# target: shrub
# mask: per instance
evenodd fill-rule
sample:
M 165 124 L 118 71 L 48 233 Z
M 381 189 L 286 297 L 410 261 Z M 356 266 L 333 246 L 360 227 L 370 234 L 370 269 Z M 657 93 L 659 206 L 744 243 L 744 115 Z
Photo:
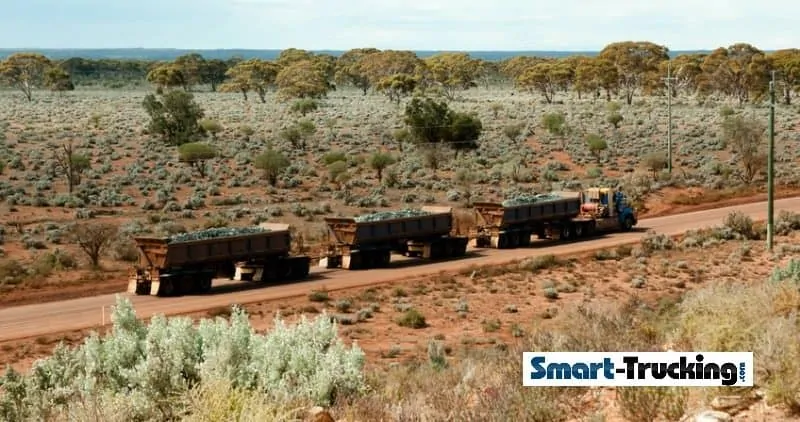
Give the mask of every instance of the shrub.
M 418 329 L 427 327 L 427 323 L 425 317 L 417 310 L 412 308 L 407 310 L 402 317 L 398 319 L 397 324 L 403 327 Z
M 566 130 L 565 126 L 566 122 L 565 116 L 561 113 L 546 113 L 542 118 L 542 124 L 547 131 L 552 135 L 557 136 L 563 136 Z
M 381 152 L 377 152 L 370 156 L 369 164 L 372 169 L 376 171 L 376 175 L 379 181 L 382 179 L 383 171 L 386 167 L 395 163 L 395 159 L 391 155 Z
M 782 235 L 787 235 L 794 231 L 800 230 L 800 214 L 792 212 L 785 210 L 781 210 L 779 213 L 775 222 L 775 234 Z
M 289 167 L 289 160 L 282 154 L 278 151 L 268 148 L 267 151 L 256 157 L 255 162 L 255 167 L 263 171 L 265 177 L 270 185 L 275 186 L 277 183 L 278 176 Z
M 616 112 L 612 113 L 610 113 L 607 117 L 607 122 L 612 125 L 615 129 L 619 128 L 619 124 L 621 123 L 623 119 L 622 115 Z
M 344 152 L 340 151 L 333 151 L 324 155 L 322 159 L 326 166 L 328 166 L 336 162 L 347 162 L 347 156 Z
M 303 317 L 297 325 L 290 327 L 277 317 L 273 329 L 264 335 L 256 334 L 241 308 L 234 308 L 229 321 L 221 318 L 201 320 L 198 327 L 188 318 L 153 317 L 147 326 L 137 318 L 129 300 L 118 297 L 112 314 L 113 332 L 102 338 L 95 333 L 78 349 L 70 349 L 60 344 L 51 357 L 35 362 L 30 373 L 24 376 L 9 369 L 0 381 L 4 389 L 0 396 L 0 420 L 48 420 L 50 415 L 62 414 L 73 420 L 87 404 L 104 415 L 123 414 L 132 420 L 172 419 L 184 413 L 188 404 L 175 399 L 203 386 L 222 385 L 235 391 L 256 391 L 278 408 L 281 403 L 308 401 L 323 405 L 331 403 L 337 395 L 362 392 L 365 386 L 363 374 L 364 354 L 358 347 L 346 348 L 337 335 L 337 326 L 325 314 L 310 322 Z M 111 420 L 104 416 L 99 420 Z
M 792 275 L 800 266 L 796 263 L 790 263 L 786 268 L 777 268 L 771 278 L 773 282 L 756 284 L 742 283 L 720 283 L 689 293 L 678 306 L 679 313 L 676 322 L 676 328 L 672 334 L 671 342 L 683 350 L 753 351 L 756 364 L 755 377 L 760 387 L 765 388 L 768 400 L 781 403 L 792 409 L 800 409 L 800 402 L 796 394 L 800 385 L 800 371 L 795 363 L 800 357 L 800 344 L 796 341 L 800 336 L 800 327 L 797 323 L 797 307 L 800 302 L 800 293 Z
M 759 239 L 759 234 L 754 228 L 754 223 L 751 217 L 739 211 L 733 211 L 727 215 L 724 221 L 723 226 L 742 236 L 744 239 Z
M 181 144 L 178 149 L 180 162 L 188 163 L 197 170 L 201 177 L 205 177 L 206 173 L 206 166 L 205 162 L 216 157 L 217 153 L 216 149 L 210 144 L 199 142 Z
M 325 302 L 329 300 L 329 296 L 327 292 L 325 291 L 315 291 L 310 294 L 309 295 L 309 300 L 313 302 Z

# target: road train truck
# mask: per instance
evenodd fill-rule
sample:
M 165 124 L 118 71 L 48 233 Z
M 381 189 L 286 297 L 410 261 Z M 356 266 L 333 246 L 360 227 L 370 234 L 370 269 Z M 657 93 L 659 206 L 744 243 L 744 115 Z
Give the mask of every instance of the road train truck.
M 331 238 L 327 254 L 320 262 L 320 267 L 354 270 L 359 269 L 384 268 L 388 266 L 393 252 L 407 256 L 413 256 L 425 259 L 438 259 L 465 256 L 469 237 L 453 235 L 454 219 L 451 207 L 441 207 L 427 206 L 420 209 L 382 212 L 351 218 L 325 217 Z
M 513 199 L 500 203 L 479 202 L 474 204 L 478 220 L 478 227 L 474 236 L 475 247 L 505 249 L 530 245 L 532 235 L 536 235 L 539 239 L 554 239 L 569 240 L 589 236 L 599 232 L 618 231 L 630 231 L 637 223 L 637 216 L 634 210 L 628 203 L 626 195 L 619 189 L 593 187 L 582 191 L 564 191 Z
M 290 256 L 292 235 L 287 224 L 263 223 L 256 227 L 211 229 L 180 234 L 170 237 L 138 237 L 133 238 L 139 251 L 139 262 L 132 267 L 128 289 L 129 293 L 141 295 L 166 296 L 209 292 L 214 278 L 226 278 L 240 280 L 262 282 L 303 279 L 308 276 L 310 269 L 310 256 Z

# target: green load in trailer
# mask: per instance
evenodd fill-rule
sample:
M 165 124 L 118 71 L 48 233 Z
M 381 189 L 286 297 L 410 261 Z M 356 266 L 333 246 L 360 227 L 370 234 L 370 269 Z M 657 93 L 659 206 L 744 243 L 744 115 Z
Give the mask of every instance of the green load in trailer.
M 290 256 L 291 236 L 288 225 L 264 223 L 255 227 L 233 228 L 218 228 L 179 234 L 168 237 L 134 237 L 140 255 L 138 263 L 131 270 L 128 290 L 131 294 L 162 296 L 209 292 L 213 279 L 222 277 L 240 280 L 249 278 L 261 282 L 306 278 L 310 269 L 310 258 L 306 256 Z
M 600 231 L 616 230 L 631 230 L 637 222 L 635 211 L 627 204 L 627 199 L 622 191 L 607 188 L 591 188 L 584 191 L 565 191 L 534 195 L 521 195 L 500 203 L 478 202 L 474 206 L 478 219 L 478 227 L 474 235 L 476 247 L 511 248 L 530 245 L 532 235 L 536 235 L 539 239 L 555 239 L 568 240 L 585 237 Z
M 362 269 L 387 267 L 390 263 L 392 252 L 408 256 L 414 256 L 429 259 L 434 259 L 463 256 L 466 252 L 468 237 L 452 235 L 454 225 L 453 220 L 452 207 L 423 207 L 419 209 L 409 209 L 383 212 L 348 218 L 324 218 L 331 234 L 328 255 L 320 262 L 320 266 L 329 268 Z

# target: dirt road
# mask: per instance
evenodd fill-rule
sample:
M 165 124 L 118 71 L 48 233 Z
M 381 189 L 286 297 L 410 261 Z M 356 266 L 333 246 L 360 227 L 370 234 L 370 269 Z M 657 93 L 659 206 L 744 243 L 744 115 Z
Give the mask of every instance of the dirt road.
M 415 260 L 401 260 L 393 264 L 393 268 L 362 271 L 331 270 L 314 268 L 308 281 L 287 285 L 246 289 L 240 285 L 222 282 L 211 294 L 200 296 L 187 296 L 176 298 L 159 298 L 147 296 L 131 296 L 138 315 L 144 318 L 161 313 L 169 315 L 201 311 L 217 307 L 307 295 L 310 291 L 322 289 L 332 290 L 386 283 L 433 274 L 442 271 L 458 270 L 474 265 L 497 265 L 523 258 L 540 255 L 577 253 L 639 241 L 648 229 L 670 235 L 676 235 L 686 231 L 720 224 L 726 215 L 733 210 L 739 210 L 758 220 L 766 219 L 766 202 L 757 203 L 650 219 L 640 221 L 637 232 L 612 234 L 600 238 L 567 244 L 551 245 L 535 245 L 529 248 L 510 250 L 497 250 L 483 249 L 470 251 L 468 257 L 451 261 L 423 264 Z M 0 310 L 0 341 L 18 339 L 94 327 L 110 321 L 109 309 L 115 300 L 115 295 L 98 296 L 64 301 L 13 307 Z M 800 198 L 789 198 L 775 201 L 776 216 L 782 210 L 800 212 Z

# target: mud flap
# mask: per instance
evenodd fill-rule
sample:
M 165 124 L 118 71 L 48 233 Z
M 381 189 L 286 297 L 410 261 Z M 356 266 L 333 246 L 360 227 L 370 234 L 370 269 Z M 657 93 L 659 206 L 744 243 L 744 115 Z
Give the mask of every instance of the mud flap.
M 133 277 L 129 279 L 129 281 L 127 289 L 127 293 L 132 294 L 137 294 L 139 285 L 137 278 Z
M 150 288 L 150 292 L 149 292 L 151 296 L 158 296 L 159 294 L 159 290 L 161 286 L 161 282 L 158 280 L 156 280 L 151 282 Z

